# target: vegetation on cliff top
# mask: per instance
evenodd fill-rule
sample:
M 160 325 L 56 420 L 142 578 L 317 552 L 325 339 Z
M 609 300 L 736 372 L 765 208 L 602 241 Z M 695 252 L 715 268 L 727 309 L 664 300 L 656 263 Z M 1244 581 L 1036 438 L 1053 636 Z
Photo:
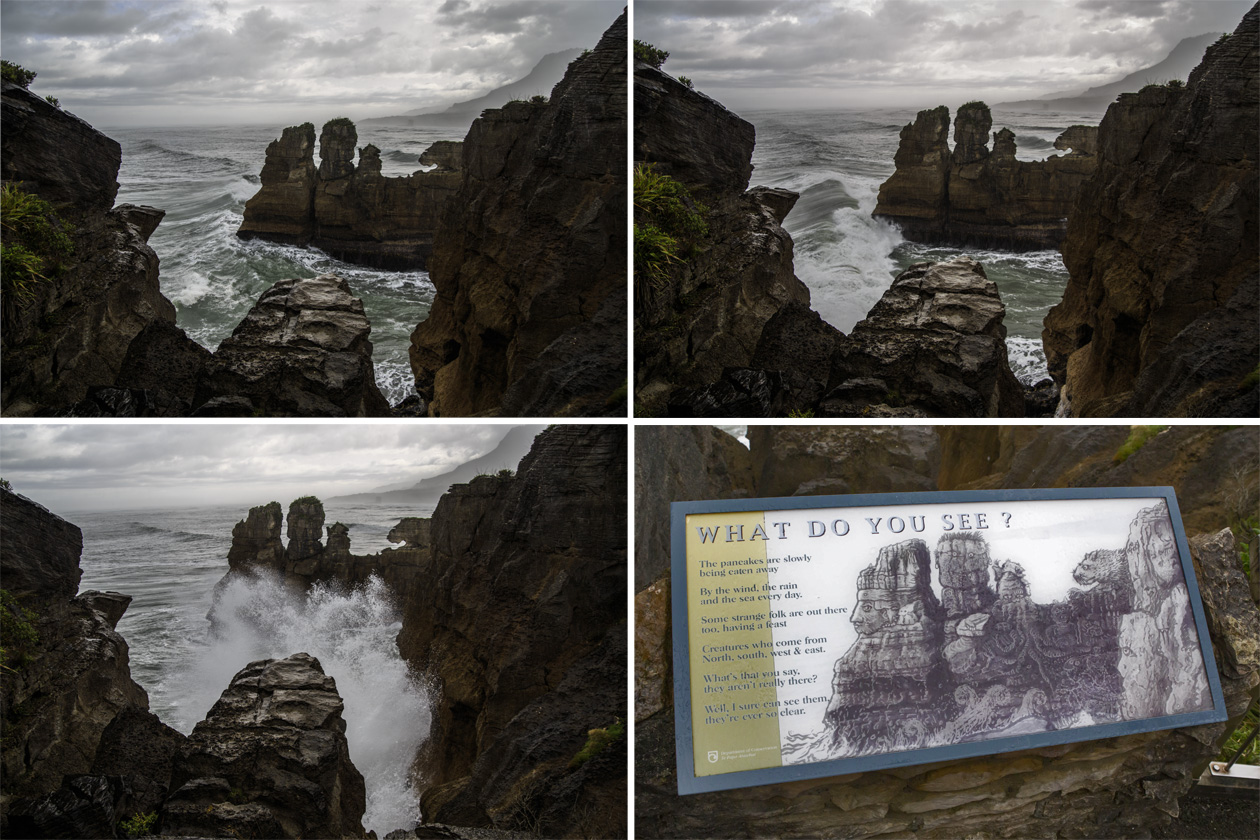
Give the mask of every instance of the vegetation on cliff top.
M 659 69 L 668 58 L 670 54 L 668 51 L 661 50 L 650 44 L 635 38 L 634 45 L 634 56 L 636 60 L 640 60 L 658 69 Z
M 0 59 L 0 75 L 5 81 L 16 84 L 25 89 L 29 89 L 30 85 L 37 75 L 36 72 L 27 70 L 19 65 L 8 61 Z

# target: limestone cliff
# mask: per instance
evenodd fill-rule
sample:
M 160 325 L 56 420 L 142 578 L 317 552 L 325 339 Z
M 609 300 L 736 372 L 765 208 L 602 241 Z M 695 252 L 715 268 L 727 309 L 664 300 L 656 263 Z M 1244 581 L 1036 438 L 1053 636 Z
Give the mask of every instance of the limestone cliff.
M 353 162 L 357 133 L 353 122 L 343 118 L 325 123 L 319 138 L 320 164 L 314 163 L 315 129 L 311 123 L 287 128 L 268 146 L 259 191 L 247 202 L 238 236 L 319 248 L 339 260 L 386 269 L 424 268 L 433 247 L 433 236 L 447 201 L 460 184 L 461 144 L 441 140 L 420 156 L 419 163 L 434 165 L 432 170 L 418 170 L 407 177 L 386 177 L 381 174 L 380 150 L 371 144 L 359 149 L 358 167 Z
M 858 838 L 994 836 L 1145 836 L 1178 812 L 1178 801 L 1230 730 L 1218 724 L 824 779 L 780 783 L 686 797 L 676 795 L 674 728 L 670 664 L 670 577 L 653 552 L 636 552 L 636 573 L 643 562 L 647 584 L 636 583 L 636 804 L 636 837 L 837 835 Z M 1250 598 L 1227 522 L 1250 515 L 1256 504 L 1259 443 L 1251 428 L 1171 426 L 1119 465 L 1112 459 L 1128 431 L 1122 427 L 1052 426 L 872 427 L 751 426 L 751 451 L 741 458 L 688 427 L 644 427 L 636 434 L 637 462 L 645 461 L 652 475 L 668 476 L 683 468 L 704 470 L 719 486 L 705 489 L 711 499 L 746 493 L 747 472 L 732 467 L 751 456 L 754 495 L 881 492 L 992 487 L 1175 485 L 1191 538 L 1190 543 L 1228 709 L 1241 716 L 1260 680 L 1260 613 Z M 1008 565 L 996 590 L 977 584 L 977 570 L 992 560 L 982 546 L 956 537 L 938 542 L 934 553 L 945 590 L 945 655 L 950 668 L 966 672 L 975 665 L 967 650 L 984 636 L 974 626 L 959 627 L 961 614 L 985 613 L 993 622 L 1038 613 L 1023 606 L 1017 570 Z M 653 545 L 669 532 L 666 501 L 686 499 L 685 484 L 666 480 L 654 485 L 660 493 L 636 497 L 636 531 L 649 534 Z M 1158 562 L 1160 535 L 1139 515 L 1127 545 L 1113 547 L 1127 578 L 1129 562 Z M 1099 607 L 1106 614 L 1110 601 L 1101 596 L 1062 606 L 1070 616 Z M 1177 617 L 1160 592 L 1151 591 L 1149 614 Z M 879 579 L 877 562 L 864 588 L 880 593 L 893 573 Z M 935 613 L 924 596 L 923 619 Z M 846 683 L 843 690 L 860 693 L 862 686 Z M 1104 625 L 1119 633 L 1119 621 Z
M 635 162 L 684 185 L 703 206 L 706 229 L 683 260 L 672 263 L 664 279 L 635 278 L 635 412 L 662 415 L 677 388 L 702 388 L 720 379 L 725 368 L 748 368 L 765 324 L 787 304 L 809 305 L 809 289 L 794 275 L 791 238 L 780 225 L 798 197 L 787 190 L 748 189 L 755 136 L 753 126 L 708 97 L 646 63 L 635 62 Z M 651 223 L 636 211 L 636 226 Z
M 2 303 L 3 329 L 0 335 L 0 398 L 5 416 L 57 413 L 84 398 L 90 385 L 114 384 L 132 339 L 152 322 L 174 326 L 176 308 L 159 291 L 157 257 L 146 241 L 165 213 L 153 208 L 114 204 L 121 153 L 120 145 L 69 113 L 60 110 L 29 91 L 5 81 L 2 88 L 3 179 L 49 202 L 62 220 L 72 225 L 73 252 L 62 270 L 32 285 L 29 300 L 7 292 Z
M 545 103 L 521 102 L 486 111 L 471 127 L 464 141 L 462 181 L 441 219 L 428 269 L 437 293 L 428 317 L 412 334 L 410 356 L 417 387 L 434 417 L 486 414 L 571 416 L 624 415 L 625 357 L 625 131 L 628 112 L 625 87 L 626 17 L 623 13 L 591 51 L 574 61 Z
M 1055 249 L 1065 236 L 1067 214 L 1081 185 L 1098 167 L 1096 127 L 1072 125 L 1055 140 L 1055 149 L 1072 151 L 1066 156 L 1052 155 L 1044 161 L 1017 161 L 1014 133 L 1005 128 L 995 133 L 992 152 L 987 148 L 992 119 L 988 106 L 978 101 L 961 106 L 955 118 L 954 151 L 948 148 L 949 111 L 945 106 L 919 112 L 914 122 L 902 128 L 893 175 L 881 185 L 874 215 L 895 223 L 908 239 L 925 243 L 1018 250 Z
M 1260 385 L 1255 374 L 1260 360 L 1260 343 L 1257 339 L 1260 213 L 1257 173 L 1258 76 L 1257 37 L 1259 11 L 1253 6 L 1233 34 L 1210 47 L 1184 87 L 1150 86 L 1112 103 L 1100 127 L 1098 173 L 1084 185 L 1073 208 L 1063 252 L 1070 278 L 1062 301 L 1047 314 L 1043 339 L 1051 374 L 1062 387 L 1061 413 L 1077 416 L 1256 416 L 1260 411 Z

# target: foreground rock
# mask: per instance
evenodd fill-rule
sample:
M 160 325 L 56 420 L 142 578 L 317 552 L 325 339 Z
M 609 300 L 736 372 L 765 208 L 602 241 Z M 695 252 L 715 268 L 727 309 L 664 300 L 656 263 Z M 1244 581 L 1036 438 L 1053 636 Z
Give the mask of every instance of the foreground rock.
M 279 281 L 269 289 L 214 354 L 199 381 L 194 402 L 203 416 L 214 412 L 213 400 L 231 399 L 229 414 L 253 413 L 268 416 L 347 417 L 388 415 L 389 405 L 377 387 L 371 358 L 370 328 L 360 299 L 353 296 L 346 281 L 327 273 L 316 278 Z
M 353 123 L 343 118 L 326 123 L 319 137 L 320 165 L 314 163 L 315 129 L 311 123 L 286 128 L 268 147 L 259 192 L 247 202 L 238 236 L 319 248 L 339 260 L 386 269 L 424 268 L 433 246 L 434 233 L 448 200 L 460 183 L 462 158 L 458 142 L 440 141 L 421 155 L 418 162 L 435 166 L 406 177 L 386 177 L 381 174 L 380 150 L 371 144 L 360 149 L 358 167 L 353 162 L 357 133 Z
M 1076 125 L 1069 128 L 1055 141 L 1055 149 L 1072 151 L 1066 156 L 1052 155 L 1043 161 L 1017 161 L 1015 136 L 1007 127 L 995 133 L 992 152 L 987 148 L 992 119 L 988 106 L 978 101 L 961 106 L 956 116 L 953 152 L 948 145 L 949 111 L 945 106 L 919 112 L 914 122 L 902 128 L 893 175 L 881 185 L 874 215 L 896 224 L 908 239 L 933 244 L 1018 250 L 1055 249 L 1065 237 L 1068 212 L 1082 184 L 1097 169 L 1097 127 Z
M 437 293 L 428 317 L 412 334 L 410 357 L 417 388 L 432 416 L 501 415 L 625 416 L 625 129 L 628 110 L 625 91 L 626 19 L 623 14 L 590 52 L 574 61 L 546 103 L 521 102 L 486 111 L 471 127 L 465 140 L 463 178 L 440 223 L 428 269 Z
M 350 761 L 340 698 L 333 679 L 325 675 L 317 659 L 300 652 L 285 659 L 252 662 L 239 672 L 203 721 L 194 728 L 174 766 L 172 794 L 161 810 L 163 833 L 186 836 L 281 837 L 364 837 L 361 821 L 366 801 L 363 777 Z
M 788 413 L 841 417 L 884 416 L 917 417 L 1023 417 L 1026 394 L 1009 367 L 1003 320 L 1006 311 L 994 283 L 988 280 L 980 264 L 966 256 L 946 262 L 915 264 L 900 274 L 862 322 L 847 336 L 822 321 L 816 313 L 801 304 L 786 305 L 765 323 L 748 367 L 723 369 L 719 381 L 703 388 L 676 390 L 670 401 L 670 413 L 677 416 L 781 416 Z
M 859 838 L 992 836 L 997 837 L 1146 836 L 1178 813 L 1180 799 L 1232 727 L 1216 724 L 948 762 L 682 797 L 675 794 L 672 696 L 668 663 L 670 629 L 668 574 L 659 576 L 636 594 L 636 626 L 655 630 L 653 637 L 636 640 L 636 675 L 652 682 L 635 690 L 658 701 L 636 705 L 636 837 L 809 836 L 828 834 Z M 1260 613 L 1249 597 L 1231 533 L 1221 526 L 1256 504 L 1258 442 L 1251 428 L 1172 427 L 1118 465 L 1112 458 L 1128 432 L 1122 427 L 755 427 L 750 435 L 754 490 L 758 495 L 833 492 L 841 480 L 849 493 L 978 487 L 1175 485 L 1192 538 L 1190 542 L 1227 706 L 1234 717 L 1242 714 L 1260 680 Z M 669 452 L 663 471 L 698 460 L 712 476 L 738 475 L 724 446 L 698 446 L 691 428 L 648 427 L 635 435 L 640 453 Z M 942 605 L 946 612 L 1006 610 L 998 594 L 970 584 L 970 570 L 988 559 L 956 540 L 935 548 L 950 586 Z M 655 514 L 657 498 L 637 498 L 636 529 L 669 529 Z M 1137 527 L 1131 540 L 1133 560 L 1150 557 Z M 963 644 L 946 648 L 961 668 L 967 666 Z M 1003 589 L 1008 600 L 1020 594 L 1012 580 Z M 733 483 L 716 498 L 740 492 Z M 661 485 L 669 501 L 675 485 Z M 1099 598 L 1104 614 L 1112 602 Z M 862 685 L 844 686 L 860 694 Z
M 1210 48 L 1184 87 L 1153 86 L 1123 96 L 1109 108 L 1100 127 L 1098 172 L 1083 188 L 1072 212 L 1063 251 L 1070 278 L 1062 301 L 1047 314 L 1043 338 L 1051 375 L 1062 387 L 1061 413 L 1073 416 L 1254 416 L 1260 413 L 1260 341 L 1257 337 L 1260 261 L 1255 244 L 1260 233 L 1260 196 L 1257 185 L 1257 123 L 1260 117 L 1255 80 L 1260 69 L 1256 40 L 1260 13 L 1253 6 L 1234 33 Z

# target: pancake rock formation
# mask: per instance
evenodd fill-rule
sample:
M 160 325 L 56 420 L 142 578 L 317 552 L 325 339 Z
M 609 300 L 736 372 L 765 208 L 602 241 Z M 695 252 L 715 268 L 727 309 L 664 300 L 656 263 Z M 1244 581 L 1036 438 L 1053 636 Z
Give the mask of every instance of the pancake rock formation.
M 516 102 L 486 112 L 472 124 L 464 141 L 462 178 L 439 223 L 428 271 L 437 291 L 429 316 L 412 332 L 410 358 L 417 388 L 432 416 L 502 415 L 507 416 L 616 416 L 625 414 L 625 237 L 626 15 L 620 16 L 593 49 L 573 62 L 546 102 Z
M 973 101 L 960 107 L 955 119 L 954 150 L 948 147 L 949 110 L 945 106 L 919 112 L 915 121 L 902 129 L 895 159 L 896 171 L 881 187 L 874 215 L 897 224 L 907 239 L 926 243 L 1017 250 L 1055 249 L 1066 235 L 1066 218 L 1081 185 L 1097 169 L 1097 127 L 1073 125 L 1055 140 L 1055 149 L 1071 151 L 1065 156 L 1052 155 L 1044 161 L 1017 161 L 1015 135 L 1006 127 L 993 134 L 993 151 L 987 147 L 992 118 L 987 104 Z
M 1150 85 L 1137 93 L 1123 94 L 1109 107 L 1100 127 L 1098 171 L 1082 188 L 1071 213 L 1063 254 L 1070 276 L 1062 301 L 1047 314 L 1042 338 L 1051 375 L 1061 387 L 1060 414 L 1071 416 L 1256 416 L 1260 411 L 1260 342 L 1255 325 L 1260 318 L 1260 190 L 1257 176 L 1260 60 L 1257 54 L 1258 9 L 1254 5 L 1233 33 L 1210 47 L 1184 87 Z
M 341 117 L 325 124 L 319 136 L 320 164 L 314 163 L 315 129 L 311 123 L 286 128 L 267 148 L 260 189 L 247 203 L 238 236 L 319 248 L 337 259 L 378 268 L 399 269 L 424 268 L 433 247 L 434 234 L 446 203 L 460 184 L 462 159 L 459 142 L 438 141 L 420 156 L 419 163 L 434 166 L 405 177 L 386 177 L 381 174 L 380 150 L 371 144 L 359 149 L 359 164 L 353 162 L 357 133 L 352 121 Z

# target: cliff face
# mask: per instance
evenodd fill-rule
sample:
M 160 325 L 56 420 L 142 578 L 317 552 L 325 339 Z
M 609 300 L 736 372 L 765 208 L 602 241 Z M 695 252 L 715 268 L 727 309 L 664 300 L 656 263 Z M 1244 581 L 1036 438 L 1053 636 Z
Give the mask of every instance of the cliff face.
M 113 384 L 132 339 L 150 323 L 175 323 L 175 309 L 158 288 L 158 258 L 146 242 L 164 212 L 131 205 L 113 206 L 121 157 L 120 145 L 82 121 L 18 86 L 4 81 L 2 91 L 3 178 L 50 202 L 62 220 L 73 225 L 74 254 L 62 271 L 32 285 L 33 298 L 22 302 L 13 294 L 5 294 L 0 355 L 3 373 L 0 397 L 5 415 L 53 414 L 84 398 L 90 385 Z
M 1071 277 L 1061 302 L 1047 315 L 1043 337 L 1051 374 L 1062 387 L 1061 412 L 1076 416 L 1255 416 L 1260 410 L 1260 392 L 1254 375 L 1260 356 L 1256 334 L 1260 237 L 1256 125 L 1260 118 L 1258 102 L 1257 7 L 1251 8 L 1233 35 L 1211 46 L 1183 89 L 1151 86 L 1136 94 L 1125 94 L 1109 108 L 1100 127 L 1098 173 L 1084 185 L 1072 211 L 1063 253 Z
M 358 167 L 353 162 L 357 133 L 349 119 L 326 123 L 319 138 L 320 165 L 314 163 L 315 132 L 312 123 L 286 128 L 280 137 L 268 146 L 259 192 L 247 202 L 239 236 L 319 248 L 340 260 L 386 269 L 424 268 L 433 247 L 434 233 L 447 201 L 461 183 L 459 143 L 441 141 L 422 154 L 418 162 L 436 167 L 404 177 L 382 177 L 380 151 L 371 144 L 360 149 Z
M 1017 161 L 1014 134 L 1005 128 L 995 134 L 993 151 L 987 147 L 992 120 L 988 106 L 980 101 L 961 106 L 955 120 L 955 149 L 951 152 L 947 143 L 950 112 L 943 106 L 917 114 L 915 122 L 902 128 L 894 173 L 881 187 L 874 215 L 897 224 L 907 238 L 924 243 L 1023 250 L 1055 249 L 1066 234 L 1065 218 L 1081 185 L 1096 170 L 1096 127 L 1071 126 L 1055 142 L 1055 149 L 1072 150 L 1067 156 L 1051 156 L 1043 161 Z
M 637 278 L 635 292 L 635 395 L 639 410 L 660 414 L 678 387 L 702 387 L 719 380 L 725 367 L 747 368 L 766 322 L 787 304 L 809 305 L 809 291 L 793 272 L 792 240 L 780 225 L 798 197 L 787 190 L 747 190 L 755 138 L 754 127 L 709 98 L 645 63 L 635 62 L 635 161 L 686 186 L 708 211 L 702 214 L 707 228 L 685 260 L 670 266 L 667 277 L 657 283 Z
M 996 836 L 1145 836 L 1175 813 L 1192 780 L 1230 730 L 1224 723 L 911 767 L 681 797 L 676 795 L 674 720 L 669 668 L 670 584 L 668 572 L 653 554 L 636 552 L 636 560 L 660 569 L 636 594 L 636 710 L 636 837 L 840 835 L 857 838 Z M 1002 487 L 1175 485 L 1182 506 L 1203 601 L 1228 709 L 1241 716 L 1260 680 L 1260 613 L 1251 600 L 1227 523 L 1255 509 L 1258 441 L 1251 428 L 1173 426 L 1118 465 L 1112 458 L 1127 432 L 1112 426 L 819 427 L 795 426 L 750 428 L 753 493 L 760 495 L 798 495 Z M 1005 564 L 997 590 L 976 586 L 976 572 L 991 561 L 982 544 L 964 544 L 958 537 L 938 542 L 934 553 L 945 594 L 944 658 L 950 670 L 968 674 L 984 661 L 971 654 L 984 639 L 952 625 L 961 613 L 986 612 L 998 621 L 1029 613 L 1015 564 Z M 741 494 L 744 478 L 725 446 L 708 444 L 690 427 L 654 427 L 636 433 L 636 447 L 657 474 L 670 475 L 682 468 L 698 469 L 715 478 L 730 476 L 723 488 L 708 488 L 711 499 Z M 1154 611 L 1144 611 L 1132 589 L 1126 594 L 1072 600 L 1062 611 L 1106 626 L 1118 649 L 1122 628 L 1113 604 L 1167 618 L 1183 617 L 1157 590 L 1147 594 Z M 1165 570 L 1159 525 L 1142 513 L 1132 524 L 1127 543 L 1109 552 L 1127 578 L 1131 562 Z M 656 495 L 637 497 L 636 530 L 668 534 L 665 502 L 687 498 L 684 485 L 665 480 Z M 894 643 L 915 642 L 911 630 L 867 625 L 868 637 Z M 898 576 L 877 562 L 859 588 L 880 589 Z M 843 681 L 838 690 L 860 700 L 864 685 Z M 935 617 L 929 598 L 923 597 L 923 624 Z M 1070 672 L 1052 680 L 1065 686 L 1079 674 Z M 897 668 L 901 662 L 879 658 L 882 667 Z M 1010 669 L 999 669 L 992 680 L 1008 679 Z M 849 710 L 861 717 L 872 711 L 858 705 Z
M 616 415 L 625 412 L 619 391 L 625 384 L 625 127 L 628 112 L 625 87 L 626 21 L 624 13 L 590 53 L 574 61 L 546 103 L 515 103 L 487 112 L 473 123 L 463 144 L 463 177 L 440 222 L 428 271 L 438 292 L 429 315 L 413 332 L 410 356 L 417 387 L 434 417 L 497 413 L 505 415 Z

